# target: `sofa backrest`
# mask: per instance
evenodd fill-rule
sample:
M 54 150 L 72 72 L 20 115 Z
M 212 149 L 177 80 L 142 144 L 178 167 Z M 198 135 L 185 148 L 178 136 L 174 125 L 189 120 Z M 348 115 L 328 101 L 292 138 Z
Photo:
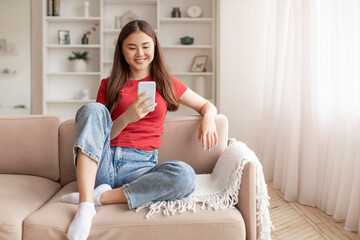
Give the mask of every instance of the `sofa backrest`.
M 59 129 L 59 146 L 60 168 L 60 184 L 64 186 L 68 183 L 73 181 L 76 180 L 75 173 L 75 171 L 73 159 L 73 147 L 74 141 L 75 125 L 75 121 L 76 120 L 72 119 L 66 121 L 62 123 Z
M 44 177 L 55 181 L 59 181 L 59 138 L 58 133 L 60 124 L 63 121 L 61 117 L 41 115 L 30 115 L 28 116 L 20 116 L 0 117 L 0 173 L 11 174 L 23 174 Z
M 197 142 L 198 131 L 202 117 L 198 116 L 166 117 L 164 127 L 162 138 L 162 145 L 159 151 L 159 162 L 171 160 L 181 160 L 191 165 L 197 173 L 210 173 L 215 165 L 216 161 L 227 146 L 228 132 L 228 123 L 227 119 L 224 115 L 218 114 L 215 119 L 219 141 L 217 146 L 210 152 L 203 150 L 201 142 Z M 67 120 L 61 124 L 59 132 L 60 154 L 60 183 L 63 185 L 76 180 L 73 162 L 73 146 L 75 125 L 74 120 Z
M 200 116 L 167 117 L 164 126 L 164 132 L 162 136 L 162 145 L 159 151 L 159 162 L 171 160 L 181 160 L 191 165 L 197 174 L 211 173 L 220 155 L 227 146 L 228 132 L 228 123 L 227 119 L 224 115 L 218 114 L 215 119 L 218 136 L 218 146 L 209 152 L 203 150 L 201 141 L 197 142 L 198 133 L 202 117 Z

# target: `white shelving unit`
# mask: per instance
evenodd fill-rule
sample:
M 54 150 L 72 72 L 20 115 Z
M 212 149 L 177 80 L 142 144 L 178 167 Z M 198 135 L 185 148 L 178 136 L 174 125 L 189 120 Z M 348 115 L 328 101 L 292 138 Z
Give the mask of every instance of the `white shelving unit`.
M 174 76 L 182 81 L 195 91 L 215 104 L 216 88 L 216 70 L 215 65 L 216 55 L 216 40 L 215 36 L 216 22 L 215 0 L 99 0 L 90 0 L 89 17 L 84 17 L 83 0 L 60 0 L 60 17 L 46 16 L 46 0 L 43 0 L 43 113 L 62 115 L 65 119 L 74 118 L 77 109 L 86 104 L 95 100 L 101 79 L 108 77 L 112 67 L 116 41 L 121 29 L 115 29 L 115 16 L 121 16 L 129 10 L 133 12 L 141 19 L 150 23 L 157 33 L 161 44 L 166 62 Z M 84 51 L 88 51 L 91 59 L 86 72 L 71 72 L 71 66 L 67 59 L 72 51 Z M 205 72 L 190 72 L 191 65 L 195 56 L 204 56 L 208 56 Z M 58 45 L 57 30 L 70 30 L 70 45 Z M 201 6 L 203 13 L 200 18 L 191 18 L 187 16 L 186 11 L 189 6 L 194 4 Z M 189 115 L 196 113 L 192 110 L 181 106 L 179 111 L 168 115 Z M 180 38 L 186 36 L 195 37 L 194 45 L 184 45 L 180 44 Z M 79 92 L 84 89 L 88 89 L 90 93 L 90 100 L 81 100 L 77 98 Z M 172 7 L 180 7 L 182 18 L 171 18 Z M 81 38 L 86 31 L 91 31 L 89 38 L 89 45 L 81 45 Z M 91 30 L 96 25 L 96 31 Z

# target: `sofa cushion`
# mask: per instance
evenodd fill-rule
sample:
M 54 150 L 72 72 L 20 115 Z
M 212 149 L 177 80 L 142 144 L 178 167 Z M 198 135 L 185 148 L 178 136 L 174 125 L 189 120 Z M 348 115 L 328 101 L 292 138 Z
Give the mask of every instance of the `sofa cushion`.
M 197 142 L 198 131 L 202 117 L 198 116 L 170 117 L 166 117 L 164 125 L 164 129 L 162 137 L 162 145 L 159 151 L 159 162 L 171 160 L 181 160 L 191 165 L 197 173 L 210 173 L 220 155 L 225 149 L 227 145 L 228 135 L 228 123 L 227 119 L 224 115 L 218 114 L 215 119 L 219 141 L 217 146 L 210 152 L 203 150 L 201 142 Z M 67 120 L 60 127 L 60 141 L 60 181 L 63 186 L 76 179 L 75 176 L 73 160 L 73 146 L 75 125 L 74 120 Z
M 9 173 L 31 175 L 49 178 L 50 180 L 59 181 L 59 170 L 58 129 L 62 120 L 60 117 L 52 116 L 39 116 L 33 115 L 31 116 L 22 116 L 0 117 L 0 173 L 11 174 Z
M 23 220 L 30 214 L 38 209 L 52 197 L 60 188 L 60 184 L 45 178 L 33 176 L 23 175 L 1 174 L 0 175 L 0 239 L 22 239 L 22 228 Z
M 124 240 L 129 239 L 145 239 L 149 240 L 170 239 L 176 240 L 177 239 L 217 239 L 228 240 L 245 239 L 245 225 L 241 213 L 235 208 L 216 211 L 198 209 L 196 213 L 191 212 L 187 212 L 173 216 L 165 216 L 158 214 L 149 219 L 144 218 L 148 209 L 143 209 L 137 213 L 128 209 L 127 204 L 116 204 L 97 207 L 97 215 L 94 217 L 91 232 L 88 239 L 120 239 Z M 41 239 L 65 239 L 66 232 L 77 210 L 77 205 L 60 202 L 60 196 L 77 190 L 76 182 L 72 182 L 59 191 L 45 206 L 28 217 L 24 223 L 24 240 Z

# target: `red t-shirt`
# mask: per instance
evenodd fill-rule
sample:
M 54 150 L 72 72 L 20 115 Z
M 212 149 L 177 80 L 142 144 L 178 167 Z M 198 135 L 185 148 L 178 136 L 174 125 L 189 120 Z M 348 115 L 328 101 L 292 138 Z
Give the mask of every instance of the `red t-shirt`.
M 138 121 L 128 124 L 117 137 L 110 141 L 110 146 L 117 146 L 135 148 L 149 151 L 161 147 L 161 141 L 160 137 L 163 132 L 163 125 L 167 111 L 167 105 L 164 99 L 158 91 L 156 91 L 155 102 L 158 103 L 154 111 L 150 112 L 143 118 Z M 136 100 L 138 83 L 142 81 L 153 81 L 149 76 L 140 80 L 128 80 L 125 86 L 120 91 L 122 99 L 112 114 L 112 120 L 114 120 L 127 110 L 128 107 Z M 187 86 L 179 80 L 172 76 L 173 89 L 177 101 L 187 89 Z M 108 79 L 103 79 L 101 82 L 96 101 L 105 105 L 106 101 L 106 95 Z

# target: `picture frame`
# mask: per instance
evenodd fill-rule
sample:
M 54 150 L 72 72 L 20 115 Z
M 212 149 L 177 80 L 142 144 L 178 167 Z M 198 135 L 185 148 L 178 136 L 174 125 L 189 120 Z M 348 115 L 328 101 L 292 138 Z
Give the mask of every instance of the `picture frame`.
M 205 70 L 205 68 L 208 56 L 195 56 L 193 62 L 191 66 L 190 72 L 204 72 Z
M 0 52 L 4 53 L 7 52 L 7 44 L 6 39 L 0 39 Z
M 67 30 L 58 30 L 58 43 L 61 45 L 65 45 L 70 44 L 70 32 Z

